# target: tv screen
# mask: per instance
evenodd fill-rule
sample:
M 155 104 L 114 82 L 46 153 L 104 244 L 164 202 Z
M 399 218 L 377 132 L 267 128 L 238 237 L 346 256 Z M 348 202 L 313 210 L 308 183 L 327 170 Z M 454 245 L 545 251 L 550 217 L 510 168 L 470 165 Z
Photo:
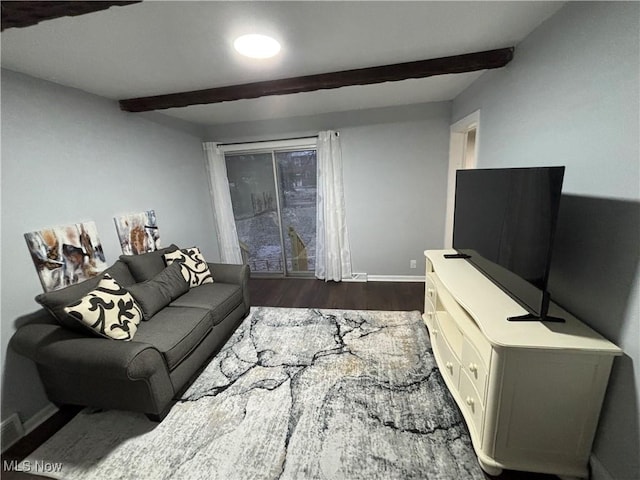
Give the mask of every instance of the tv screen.
M 513 168 L 458 170 L 456 177 L 453 244 L 454 249 L 485 275 L 528 310 L 530 318 L 547 319 L 548 298 L 547 285 L 553 241 L 561 195 L 564 167 L 535 167 L 531 168 Z

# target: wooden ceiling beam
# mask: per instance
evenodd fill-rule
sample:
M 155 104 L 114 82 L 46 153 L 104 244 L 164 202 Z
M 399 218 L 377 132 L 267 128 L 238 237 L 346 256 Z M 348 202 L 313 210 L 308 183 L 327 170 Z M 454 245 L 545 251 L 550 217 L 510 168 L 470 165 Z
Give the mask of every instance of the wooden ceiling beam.
M 282 95 L 359 85 L 366 85 L 447 74 L 455 74 L 503 67 L 513 59 L 514 47 L 426 60 L 334 72 L 228 86 L 192 91 L 120 100 L 120 109 L 130 112 L 139 112 L 184 107 L 193 105 L 217 103 L 275 95 Z
M 107 9 L 113 6 L 120 6 L 138 3 L 142 0 L 132 1 L 3 1 L 0 3 L 1 11 L 1 30 L 3 31 L 8 28 L 21 28 L 31 26 L 43 21 L 68 16 L 76 16 Z

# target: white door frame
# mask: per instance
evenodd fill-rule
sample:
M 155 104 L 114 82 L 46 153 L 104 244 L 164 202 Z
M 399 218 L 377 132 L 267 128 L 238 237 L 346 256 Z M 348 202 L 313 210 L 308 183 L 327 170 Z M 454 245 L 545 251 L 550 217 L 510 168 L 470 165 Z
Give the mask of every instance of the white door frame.
M 480 130 L 480 110 L 475 111 L 450 126 L 450 142 L 447 193 L 446 215 L 445 222 L 445 233 L 444 244 L 445 248 L 451 248 L 453 239 L 453 221 L 454 215 L 455 193 L 456 170 L 463 168 L 475 168 L 477 164 L 477 158 Z M 476 130 L 476 137 L 474 147 L 475 150 L 472 164 L 465 164 L 466 152 L 466 140 L 467 132 L 474 129 Z

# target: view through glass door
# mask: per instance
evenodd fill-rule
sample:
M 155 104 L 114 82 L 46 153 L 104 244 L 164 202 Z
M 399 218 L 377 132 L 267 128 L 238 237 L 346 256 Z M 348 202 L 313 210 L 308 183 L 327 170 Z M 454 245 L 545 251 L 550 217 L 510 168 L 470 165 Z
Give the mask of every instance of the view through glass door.
M 315 266 L 316 205 L 316 149 L 305 149 L 235 152 L 224 153 L 235 222 L 244 259 L 250 266 L 252 273 L 270 275 L 309 276 L 313 274 Z

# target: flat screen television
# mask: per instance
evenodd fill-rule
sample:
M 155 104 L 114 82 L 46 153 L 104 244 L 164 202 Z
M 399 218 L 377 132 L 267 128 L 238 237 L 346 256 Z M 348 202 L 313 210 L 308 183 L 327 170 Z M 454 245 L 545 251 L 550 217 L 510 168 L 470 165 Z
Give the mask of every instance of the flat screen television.
M 507 319 L 512 321 L 525 320 L 563 321 L 548 315 L 550 297 L 547 288 L 553 242 L 560 202 L 565 167 L 509 168 L 458 170 L 456 176 L 453 246 L 457 253 L 447 257 L 462 258 L 470 263 L 526 309 L 529 314 Z

